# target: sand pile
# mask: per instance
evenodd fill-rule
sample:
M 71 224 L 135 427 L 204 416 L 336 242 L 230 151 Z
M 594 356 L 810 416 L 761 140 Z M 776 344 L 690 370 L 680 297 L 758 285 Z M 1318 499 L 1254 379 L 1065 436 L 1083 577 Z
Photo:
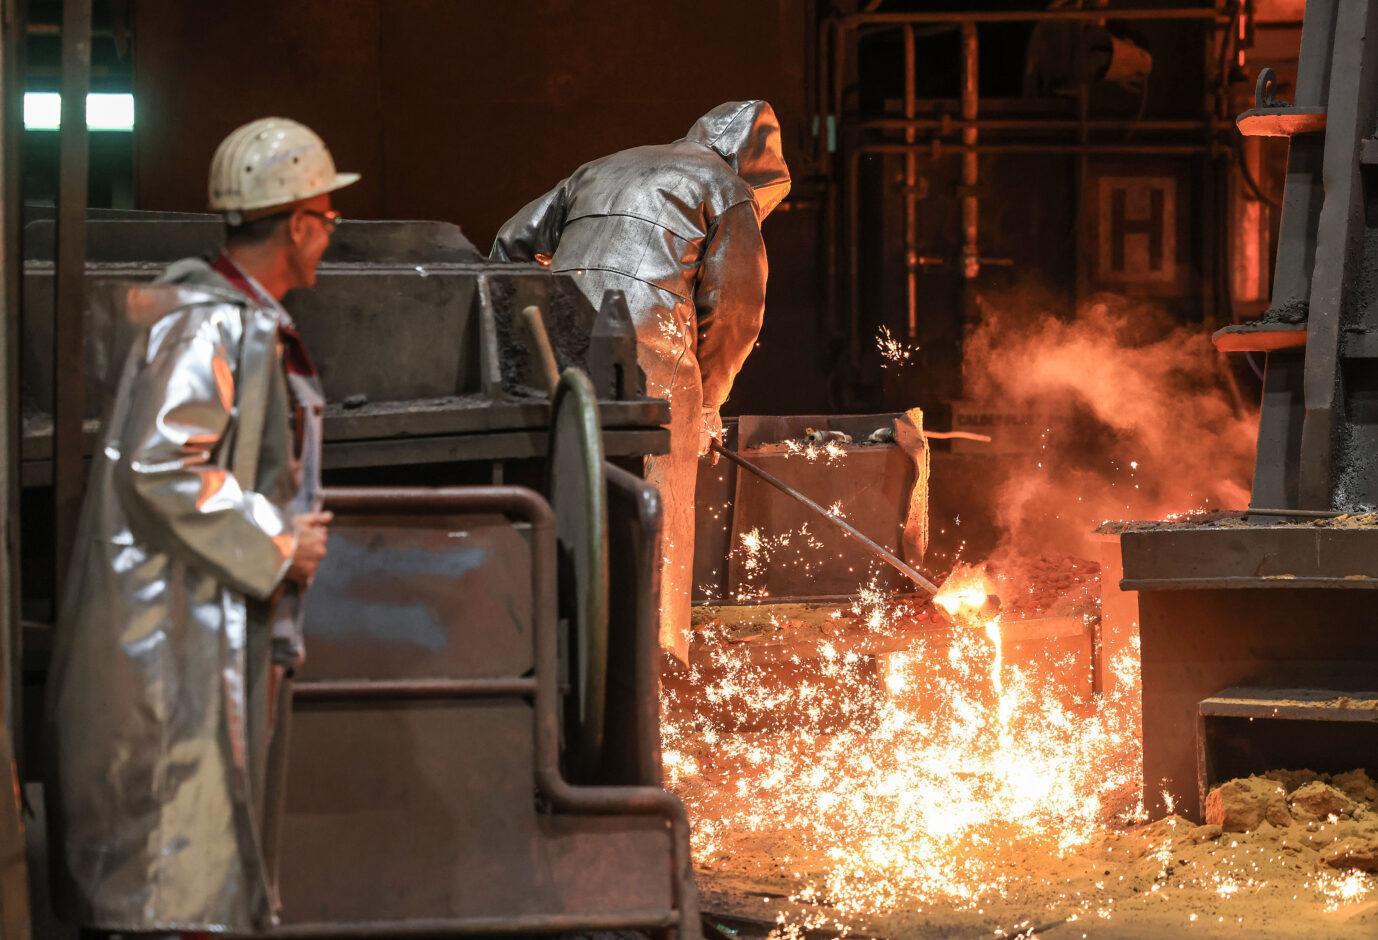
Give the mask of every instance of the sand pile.
M 1273 844 L 1320 869 L 1378 871 L 1378 786 L 1363 769 L 1333 775 L 1317 774 L 1308 770 L 1270 772 L 1264 775 L 1232 780 L 1209 791 L 1205 807 L 1205 825 L 1192 830 L 1193 841 L 1201 842 L 1222 838 L 1225 833 L 1240 833 L 1261 844 Z
M 1229 781 L 1211 791 L 1204 825 L 1176 816 L 1106 833 L 1086 844 L 1062 851 L 1055 845 L 1028 840 L 993 821 L 967 850 L 984 856 L 983 866 L 1000 873 L 999 890 L 969 898 L 896 900 L 893 908 L 865 917 L 845 916 L 831 907 L 825 884 L 826 859 L 810 858 L 798 838 L 783 832 L 735 832 L 723 839 L 715 857 L 696 860 L 705 911 L 734 911 L 764 923 L 784 922 L 776 937 L 802 936 L 789 926 L 823 930 L 841 924 L 855 936 L 925 938 L 1013 936 L 1021 927 L 1050 938 L 1159 938 L 1163 937 L 1354 938 L 1378 936 L 1378 826 L 1378 785 L 1363 769 L 1329 776 L 1300 769 Z

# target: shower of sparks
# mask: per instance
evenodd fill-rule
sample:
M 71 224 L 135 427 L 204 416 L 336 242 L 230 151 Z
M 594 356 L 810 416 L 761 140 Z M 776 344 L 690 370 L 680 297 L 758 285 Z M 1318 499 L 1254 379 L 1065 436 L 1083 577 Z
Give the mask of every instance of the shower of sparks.
M 838 919 L 933 903 L 972 908 L 1015 878 L 1011 850 L 1065 853 L 1097 837 L 1111 818 L 1130 819 L 1139 793 L 1137 648 L 1113 662 L 1115 690 L 1090 702 L 1072 701 L 1048 685 L 1047 674 L 1072 667 L 1070 658 L 1012 664 L 1000 619 L 961 618 L 955 627 L 915 629 L 905 607 L 873 587 L 864 588 L 849 613 L 874 636 L 905 640 L 867 668 L 861 655 L 833 642 L 819 642 L 815 659 L 792 658 L 797 673 L 783 682 L 723 632 L 708 630 L 691 675 L 693 701 L 678 700 L 667 690 L 662 731 L 667 785 L 684 799 L 692 821 L 695 860 L 712 865 L 736 833 L 776 833 L 791 846 L 788 861 L 816 874 L 798 888 L 824 897 Z M 740 545 L 764 565 L 768 540 L 749 532 Z
M 786 440 L 783 443 L 785 455 L 802 457 L 808 462 L 815 462 L 821 459 L 826 465 L 835 465 L 844 459 L 847 454 L 846 446 L 835 439 L 820 443 L 805 441 Z
M 919 346 L 905 343 L 894 337 L 888 327 L 881 325 L 878 330 L 876 338 L 877 347 L 886 362 L 881 363 L 883 369 L 892 364 L 901 365 L 909 361 L 912 355 L 919 350 Z
M 1366 899 L 1378 888 L 1378 876 L 1357 870 L 1338 872 L 1322 872 L 1318 874 L 1315 887 L 1318 894 L 1325 899 L 1325 910 L 1332 913 L 1344 906 L 1357 903 Z
M 734 595 L 736 601 L 764 600 L 770 594 L 763 583 L 768 572 L 775 568 L 792 566 L 806 574 L 821 569 L 826 562 L 820 551 L 824 546 L 811 531 L 808 522 L 775 536 L 766 536 L 756 527 L 738 535 L 738 542 L 729 553 L 729 559 L 737 563 L 741 585 Z

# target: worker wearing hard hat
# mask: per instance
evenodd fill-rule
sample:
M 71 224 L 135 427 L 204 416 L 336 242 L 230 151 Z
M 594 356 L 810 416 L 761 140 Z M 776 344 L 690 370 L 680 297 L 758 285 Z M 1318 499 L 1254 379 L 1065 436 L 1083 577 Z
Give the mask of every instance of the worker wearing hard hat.
M 215 258 L 179 260 L 156 284 L 130 291 L 129 313 L 142 329 L 128 357 L 95 459 L 59 621 L 49 687 L 49 812 L 56 900 L 63 916 L 94 930 L 251 932 L 272 924 L 276 902 L 262 839 L 273 664 L 288 670 L 300 656 L 301 598 L 325 552 L 327 513 L 320 512 L 321 386 L 309 356 L 280 301 L 288 290 L 313 286 L 316 267 L 338 221 L 329 194 L 359 178 L 338 172 L 321 138 L 296 121 L 268 117 L 237 128 L 220 144 L 210 167 L 209 202 L 226 219 L 226 246 Z
M 782 154 L 780 129 L 771 105 L 761 100 L 722 104 L 699 119 L 679 142 L 628 149 L 584 165 L 548 193 L 526 206 L 501 228 L 491 253 L 495 259 L 529 261 L 548 257 L 551 270 L 569 274 L 597 307 L 608 289 L 624 291 L 637 332 L 639 364 L 646 374 L 648 395 L 666 398 L 671 404 L 670 454 L 647 460 L 647 478 L 657 485 L 663 504 L 660 644 L 685 659 L 689 632 L 694 550 L 694 501 L 697 459 L 722 432 L 720 412 L 737 374 L 755 344 L 762 321 L 768 265 L 760 224 L 789 191 L 790 179 Z

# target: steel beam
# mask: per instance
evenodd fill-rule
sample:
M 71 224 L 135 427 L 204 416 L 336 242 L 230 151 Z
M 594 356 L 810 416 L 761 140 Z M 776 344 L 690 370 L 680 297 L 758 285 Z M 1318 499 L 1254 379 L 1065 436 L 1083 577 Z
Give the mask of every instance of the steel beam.
M 1330 82 L 1322 173 L 1325 196 L 1315 231 L 1315 266 L 1311 286 L 1304 382 L 1306 413 L 1302 429 L 1298 495 L 1300 508 L 1332 509 L 1336 453 L 1344 414 L 1340 353 L 1344 312 L 1358 290 L 1365 217 L 1363 190 L 1358 161 L 1359 140 L 1373 135 L 1378 91 L 1378 4 L 1369 0 L 1338 0 L 1333 50 L 1330 73 L 1344 80 Z M 1308 5 L 1328 9 L 1329 3 Z
M 86 474 L 83 458 L 82 424 L 85 408 L 85 377 L 84 360 L 85 252 L 89 143 L 86 115 L 86 102 L 90 81 L 91 0 L 65 0 L 63 8 L 60 142 L 53 361 L 54 389 L 54 490 L 57 597 L 60 601 L 67 565 L 73 551 Z

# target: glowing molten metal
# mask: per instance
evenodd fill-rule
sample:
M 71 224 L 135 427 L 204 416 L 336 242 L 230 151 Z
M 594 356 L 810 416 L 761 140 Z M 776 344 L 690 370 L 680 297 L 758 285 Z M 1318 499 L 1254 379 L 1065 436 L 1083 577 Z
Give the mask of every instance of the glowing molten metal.
M 940 591 L 933 599 L 936 604 L 946 611 L 953 621 L 969 621 L 988 618 L 993 614 L 992 607 L 998 607 L 998 603 L 991 603 L 994 597 L 993 582 L 983 569 L 964 564 L 958 566 L 944 583 Z

